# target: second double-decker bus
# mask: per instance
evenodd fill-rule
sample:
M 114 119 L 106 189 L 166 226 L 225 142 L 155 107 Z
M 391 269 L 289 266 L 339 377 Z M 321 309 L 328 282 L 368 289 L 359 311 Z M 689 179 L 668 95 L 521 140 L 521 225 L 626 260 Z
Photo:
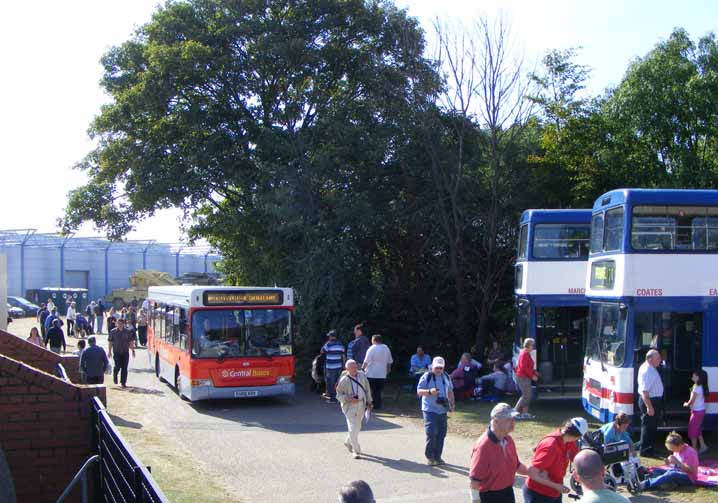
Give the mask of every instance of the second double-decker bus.
M 515 265 L 516 335 L 515 356 L 520 349 L 524 339 L 530 337 L 536 340 L 537 369 L 541 374 L 541 390 L 572 394 L 577 397 L 580 392 L 588 303 L 584 294 L 584 288 L 589 245 L 591 210 L 531 209 L 521 215 L 517 260 Z
M 689 397 L 692 371 L 702 367 L 708 372 L 710 394 L 706 399 L 706 427 L 715 427 L 718 410 L 718 297 L 718 190 L 657 190 L 623 189 L 606 193 L 597 199 L 593 209 L 590 258 L 586 282 L 587 296 L 590 300 L 588 340 L 586 346 L 582 399 L 585 410 L 602 421 L 609 421 L 620 411 L 633 415 L 637 410 L 636 374 L 649 349 L 654 348 L 660 352 L 663 361 L 659 369 L 664 384 L 667 427 L 687 411 L 681 404 Z
M 148 297 L 151 307 L 150 320 L 148 324 L 148 356 L 157 377 L 173 385 L 180 396 L 192 401 L 219 398 L 239 398 L 295 394 L 295 365 L 292 347 L 293 290 L 288 288 L 191 286 L 163 286 L 149 288 Z

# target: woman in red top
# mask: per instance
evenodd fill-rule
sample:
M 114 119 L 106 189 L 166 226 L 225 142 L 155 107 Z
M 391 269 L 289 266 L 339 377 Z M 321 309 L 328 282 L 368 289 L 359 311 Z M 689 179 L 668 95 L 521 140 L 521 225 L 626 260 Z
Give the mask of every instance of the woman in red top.
M 517 381 L 517 385 L 521 392 L 521 396 L 514 409 L 519 413 L 518 419 L 532 419 L 535 417 L 528 413 L 529 405 L 531 400 L 532 390 L 531 382 L 538 380 L 539 375 L 536 371 L 534 361 L 531 354 L 535 347 L 535 341 L 531 338 L 526 338 L 523 344 L 523 348 L 519 355 L 517 366 L 515 370 Z
M 579 451 L 577 442 L 588 430 L 588 425 L 585 419 L 578 417 L 568 421 L 556 432 L 543 438 L 535 448 L 532 463 L 532 467 L 546 474 L 553 483 L 562 485 L 569 464 Z M 524 486 L 523 493 L 525 503 L 562 503 L 562 493 L 568 493 L 569 489 L 564 485 L 562 492 L 541 483 L 529 476 Z

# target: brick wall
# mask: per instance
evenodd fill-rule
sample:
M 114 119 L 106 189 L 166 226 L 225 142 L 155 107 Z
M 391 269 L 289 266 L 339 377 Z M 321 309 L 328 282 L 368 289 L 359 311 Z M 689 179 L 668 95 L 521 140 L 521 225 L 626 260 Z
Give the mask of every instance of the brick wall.
M 92 433 L 92 396 L 98 396 L 106 404 L 106 390 L 104 386 L 77 386 L 0 353 L 0 446 L 5 452 L 14 481 L 18 502 L 47 503 L 55 502 L 61 493 L 88 457 L 92 455 L 91 439 Z M 79 491 L 74 491 L 71 503 L 79 502 Z
M 49 350 L 31 343 L 24 338 L 17 336 L 5 331 L 0 330 L 0 353 L 9 357 L 23 362 L 31 366 L 51 374 L 56 375 L 56 367 L 58 363 L 62 363 L 71 381 L 76 383 L 80 383 L 79 370 L 79 360 L 77 356 L 73 355 L 59 355 Z

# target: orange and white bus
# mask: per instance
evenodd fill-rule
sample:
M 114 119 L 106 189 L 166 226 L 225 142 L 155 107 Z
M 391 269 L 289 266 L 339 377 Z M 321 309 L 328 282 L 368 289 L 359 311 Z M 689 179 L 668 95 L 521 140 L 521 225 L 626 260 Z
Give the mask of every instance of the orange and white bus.
M 192 401 L 219 398 L 239 398 L 295 394 L 295 364 L 292 347 L 293 292 L 291 288 L 193 286 L 159 286 L 149 288 L 148 297 L 150 308 L 148 327 L 148 356 L 157 377 L 173 385 L 180 396 Z

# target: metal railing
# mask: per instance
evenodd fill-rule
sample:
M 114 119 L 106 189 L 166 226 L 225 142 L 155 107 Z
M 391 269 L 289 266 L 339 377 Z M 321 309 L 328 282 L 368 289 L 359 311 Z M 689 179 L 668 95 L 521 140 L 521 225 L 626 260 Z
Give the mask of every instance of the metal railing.
M 56 368 L 56 372 L 57 376 L 67 382 L 71 382 L 66 371 L 64 367 L 61 363 L 57 363 Z
M 82 503 L 89 503 L 89 494 L 88 473 L 89 468 L 99 461 L 99 455 L 93 455 L 86 461 L 59 498 L 55 503 L 63 503 L 77 483 L 81 481 L 82 500 L 81 498 Z
M 93 444 L 96 448 L 99 456 L 99 476 L 97 492 L 101 495 L 100 501 L 119 503 L 170 503 L 167 498 L 154 480 L 149 471 L 133 453 L 117 429 L 99 398 L 93 397 L 94 420 L 93 427 Z

